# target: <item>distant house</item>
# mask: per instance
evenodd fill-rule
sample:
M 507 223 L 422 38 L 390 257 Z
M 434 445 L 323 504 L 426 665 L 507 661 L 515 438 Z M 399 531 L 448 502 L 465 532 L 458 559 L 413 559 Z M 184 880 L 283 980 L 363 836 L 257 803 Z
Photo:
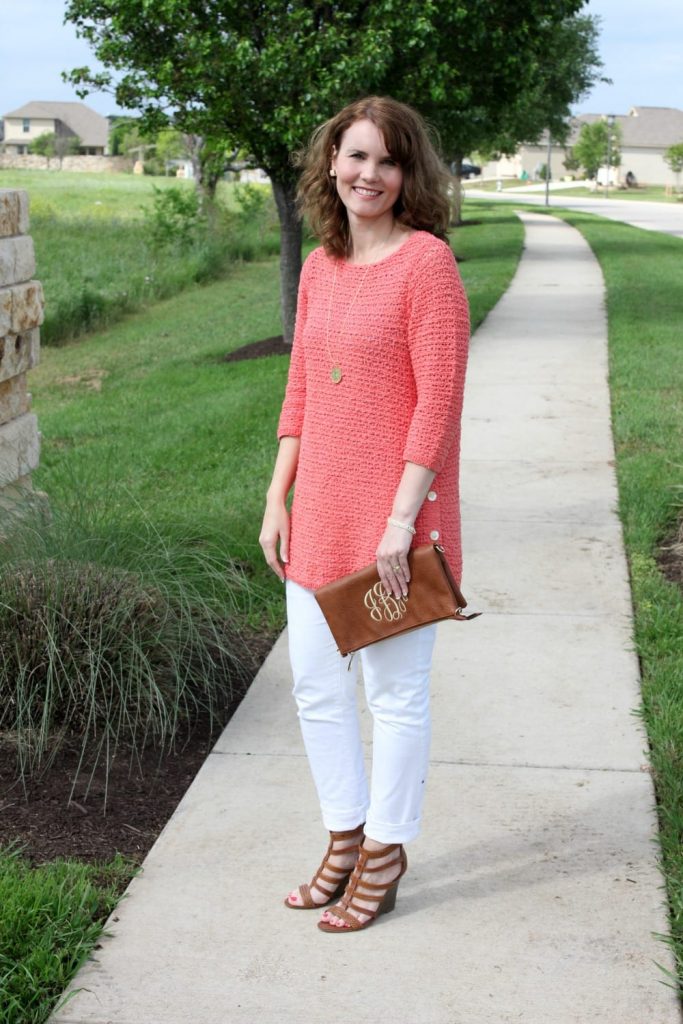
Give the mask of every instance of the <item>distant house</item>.
M 618 184 L 630 170 L 639 184 L 675 185 L 675 176 L 663 159 L 666 149 L 673 144 L 683 142 L 683 111 L 673 107 L 632 107 L 626 115 L 616 115 L 615 122 L 621 128 L 621 162 L 619 168 L 611 168 L 609 180 Z M 525 170 L 530 177 L 535 177 L 543 164 L 547 163 L 547 132 L 536 145 L 522 145 L 514 156 L 487 163 L 482 171 L 484 177 L 520 177 Z M 566 146 L 553 145 L 551 149 L 551 172 L 553 179 L 557 180 L 569 174 L 564 165 L 565 153 L 577 140 L 582 125 L 606 118 L 605 114 L 584 114 L 572 119 L 571 131 Z M 599 180 L 605 181 L 606 167 L 598 175 Z
M 62 136 L 77 136 L 80 140 L 79 153 L 85 155 L 100 155 L 108 153 L 109 121 L 82 102 L 32 101 L 19 108 L 4 115 L 4 151 L 11 154 L 26 154 L 30 143 L 42 134 L 51 133 Z

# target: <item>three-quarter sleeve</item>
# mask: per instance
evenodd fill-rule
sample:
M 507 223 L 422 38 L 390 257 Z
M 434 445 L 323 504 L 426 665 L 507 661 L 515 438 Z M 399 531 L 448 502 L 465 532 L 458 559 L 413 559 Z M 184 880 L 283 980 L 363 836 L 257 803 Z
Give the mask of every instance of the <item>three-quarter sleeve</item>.
M 306 381 L 303 336 L 307 310 L 307 292 L 308 272 L 307 263 L 304 263 L 300 277 L 297 301 L 295 329 L 290 359 L 286 389 L 277 429 L 278 441 L 284 436 L 300 436 L 302 432 L 306 394 Z
M 407 341 L 416 388 L 417 398 L 403 453 L 403 460 L 419 464 L 439 473 L 443 467 L 450 448 L 459 435 L 470 332 L 469 305 L 456 262 L 451 249 L 445 244 L 426 254 L 415 271 L 409 294 Z

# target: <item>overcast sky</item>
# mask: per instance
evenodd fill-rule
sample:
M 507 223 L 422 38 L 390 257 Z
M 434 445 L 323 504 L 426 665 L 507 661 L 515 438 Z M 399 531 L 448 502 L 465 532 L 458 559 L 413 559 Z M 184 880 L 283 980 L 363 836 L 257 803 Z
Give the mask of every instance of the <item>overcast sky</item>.
M 574 113 L 626 113 L 630 107 L 638 105 L 683 107 L 681 65 L 683 49 L 683 2 L 679 0 L 649 0 L 646 4 L 633 0 L 591 0 L 584 10 L 601 17 L 601 51 L 605 74 L 613 80 L 613 86 L 599 85 L 575 107 Z M 90 51 L 85 41 L 77 39 L 73 27 L 62 25 L 65 0 L 0 0 L 0 116 L 32 100 L 78 100 L 75 92 L 61 81 L 60 71 L 85 64 L 93 65 Z M 93 93 L 85 101 L 102 114 L 120 113 L 109 94 Z

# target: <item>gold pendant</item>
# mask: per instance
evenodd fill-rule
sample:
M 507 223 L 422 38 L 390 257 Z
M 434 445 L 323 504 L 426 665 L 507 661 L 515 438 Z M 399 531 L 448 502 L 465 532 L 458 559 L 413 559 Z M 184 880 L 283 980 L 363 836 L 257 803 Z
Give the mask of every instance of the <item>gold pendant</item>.
M 340 366 L 334 366 L 330 373 L 331 379 L 335 383 L 339 383 L 342 378 L 342 372 Z

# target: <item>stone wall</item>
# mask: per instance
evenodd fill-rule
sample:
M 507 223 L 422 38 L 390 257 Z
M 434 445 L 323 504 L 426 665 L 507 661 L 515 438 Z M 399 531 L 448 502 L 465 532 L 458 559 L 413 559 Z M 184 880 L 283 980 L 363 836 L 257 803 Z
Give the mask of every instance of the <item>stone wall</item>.
M 132 170 L 133 162 L 130 158 L 123 156 L 71 155 L 63 157 L 61 169 L 67 171 L 114 172 L 128 172 Z M 35 169 L 56 171 L 60 170 L 60 163 L 57 157 L 50 158 L 49 167 L 45 157 L 31 154 L 20 155 L 11 153 L 0 153 L 0 169 Z
M 35 267 L 33 243 L 28 233 L 28 196 L 25 191 L 0 189 L 0 505 L 7 507 L 8 502 L 32 490 L 31 473 L 38 465 L 40 441 L 36 415 L 31 412 L 31 396 L 27 389 L 27 373 L 39 360 L 39 326 L 43 318 L 43 296 L 41 284 L 33 278 Z

